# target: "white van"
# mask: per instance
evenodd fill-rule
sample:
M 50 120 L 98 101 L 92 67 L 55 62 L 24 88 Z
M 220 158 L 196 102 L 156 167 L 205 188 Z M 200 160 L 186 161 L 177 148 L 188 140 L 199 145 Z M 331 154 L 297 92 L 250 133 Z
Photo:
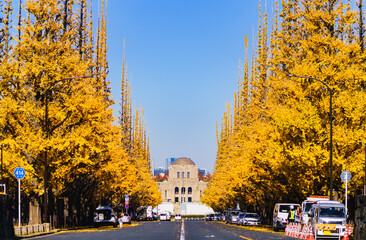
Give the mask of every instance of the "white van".
M 347 221 L 345 205 L 337 201 L 333 201 L 327 200 L 329 201 L 316 201 L 313 205 L 309 213 L 311 220 L 314 236 L 315 234 L 315 239 L 320 238 L 329 238 L 333 237 L 341 238 L 344 234 L 346 229 Z
M 288 216 L 290 212 L 290 208 L 291 204 L 294 208 L 295 209 L 300 208 L 300 206 L 299 204 L 291 203 L 278 203 L 276 204 L 275 204 L 273 212 L 273 227 L 274 231 L 278 231 L 280 229 L 284 229 L 286 228 Z

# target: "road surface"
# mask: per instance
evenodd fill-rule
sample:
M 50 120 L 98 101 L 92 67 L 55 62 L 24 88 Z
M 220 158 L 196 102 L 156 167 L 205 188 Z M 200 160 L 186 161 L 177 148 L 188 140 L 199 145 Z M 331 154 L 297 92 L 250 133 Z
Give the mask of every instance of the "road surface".
M 256 231 L 255 228 L 243 228 L 218 222 L 209 222 L 197 220 L 183 220 L 185 221 L 161 222 L 140 222 L 138 226 L 132 227 L 124 227 L 121 229 L 112 229 L 112 228 L 94 231 L 72 232 L 61 232 L 56 234 L 33 238 L 31 239 L 56 240 L 72 239 L 75 240 L 96 240 L 100 239 L 105 240 L 155 240 L 211 240 L 268 240 L 291 239 L 295 239 L 295 238 L 284 236 L 283 232 L 277 233 L 270 231 Z

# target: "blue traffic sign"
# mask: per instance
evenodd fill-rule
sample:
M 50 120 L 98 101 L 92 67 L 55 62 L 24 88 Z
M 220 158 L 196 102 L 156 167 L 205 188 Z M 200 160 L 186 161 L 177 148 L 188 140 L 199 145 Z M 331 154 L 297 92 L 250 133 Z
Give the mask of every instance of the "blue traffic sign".
M 343 171 L 340 176 L 342 181 L 345 182 L 349 182 L 352 177 L 351 173 L 348 171 Z
M 18 179 L 23 179 L 25 175 L 25 170 L 23 168 L 19 167 L 14 170 L 14 174 L 17 180 Z

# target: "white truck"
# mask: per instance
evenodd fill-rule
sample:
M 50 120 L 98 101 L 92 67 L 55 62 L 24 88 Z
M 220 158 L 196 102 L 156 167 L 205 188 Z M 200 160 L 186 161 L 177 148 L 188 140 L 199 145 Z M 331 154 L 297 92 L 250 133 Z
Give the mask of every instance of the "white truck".
M 153 210 L 152 206 L 148 206 L 146 210 L 146 220 L 151 220 L 152 222 L 153 218 L 153 211 L 151 210 Z
M 317 201 L 322 201 L 320 200 L 326 201 L 330 199 L 329 196 L 324 196 L 310 195 L 307 199 L 302 202 L 301 207 L 301 213 L 296 215 L 296 222 L 307 225 L 309 224 L 309 212 L 313 204 Z
M 309 212 L 309 218 L 311 222 L 315 239 L 322 238 L 334 238 L 341 239 L 345 234 L 346 229 L 347 225 L 347 219 L 345 206 L 342 202 L 327 200 L 322 200 L 320 201 L 316 201 L 312 206 Z

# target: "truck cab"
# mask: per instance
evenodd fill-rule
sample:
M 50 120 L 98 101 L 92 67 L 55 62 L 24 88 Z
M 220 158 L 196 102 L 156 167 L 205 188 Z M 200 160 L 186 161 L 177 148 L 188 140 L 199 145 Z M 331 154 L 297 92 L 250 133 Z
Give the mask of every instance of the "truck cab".
M 301 207 L 301 212 L 300 219 L 296 222 L 300 222 L 302 224 L 308 225 L 309 223 L 309 213 L 312 206 L 316 201 L 322 201 L 320 200 L 326 201 L 330 199 L 328 196 L 324 196 L 310 195 L 307 199 L 302 202 Z
M 346 229 L 347 219 L 345 205 L 337 201 L 321 201 L 317 201 L 313 204 L 311 209 L 309 213 L 309 217 L 312 225 L 314 234 L 316 238 L 332 238 L 336 237 L 338 238 L 343 237 Z

